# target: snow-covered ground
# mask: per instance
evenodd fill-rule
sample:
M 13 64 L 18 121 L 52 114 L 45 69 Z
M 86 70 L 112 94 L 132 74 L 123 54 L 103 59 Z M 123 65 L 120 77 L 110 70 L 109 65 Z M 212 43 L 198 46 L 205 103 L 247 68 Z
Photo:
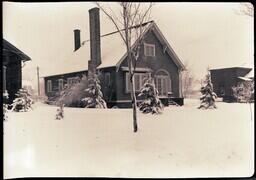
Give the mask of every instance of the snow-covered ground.
M 138 133 L 133 133 L 131 109 L 94 109 L 64 108 L 64 120 L 55 120 L 56 107 L 43 104 L 35 104 L 34 110 L 30 112 L 10 113 L 8 121 L 4 122 L 4 178 L 44 176 L 70 176 L 75 177 L 80 176 L 135 177 L 214 177 L 249 176 L 253 174 L 254 168 L 254 112 L 252 103 L 252 121 L 249 104 L 228 103 L 218 102 L 216 110 L 200 110 L 196 108 L 199 104 L 198 100 L 185 100 L 185 105 L 181 107 L 172 106 L 166 107 L 162 115 L 146 115 L 139 112 L 138 116 L 139 129 Z

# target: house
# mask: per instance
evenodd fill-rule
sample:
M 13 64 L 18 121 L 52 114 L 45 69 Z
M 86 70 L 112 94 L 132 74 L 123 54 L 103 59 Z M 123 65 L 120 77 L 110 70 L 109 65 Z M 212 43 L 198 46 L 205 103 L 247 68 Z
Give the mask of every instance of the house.
M 116 106 L 121 107 L 131 107 L 131 98 L 130 96 L 131 86 L 128 80 L 129 79 L 126 47 L 119 33 L 114 33 L 107 36 L 100 36 L 99 19 L 98 21 L 98 26 L 95 17 L 90 17 L 90 46 L 86 42 L 82 47 L 80 41 L 80 30 L 74 30 L 75 38 L 75 50 L 65 62 L 72 61 L 72 67 L 77 66 L 75 71 L 45 76 L 45 92 L 49 100 L 50 99 L 54 99 L 63 88 L 65 83 L 70 86 L 78 81 L 84 73 L 87 77 L 90 73 L 90 66 L 95 65 L 100 70 L 102 91 L 108 107 Z M 154 21 L 150 23 L 148 23 L 143 35 L 141 39 L 132 39 L 132 48 L 134 48 L 137 43 L 141 41 L 142 45 L 139 52 L 139 58 L 136 63 L 135 76 L 135 90 L 137 95 L 143 85 L 145 78 L 149 76 L 149 75 L 155 79 L 155 85 L 159 92 L 159 95 L 164 104 L 167 105 L 170 98 L 174 101 L 183 106 L 183 100 L 181 84 L 181 73 L 185 68 L 183 64 L 178 57 Z M 78 65 L 75 63 L 84 61 L 84 66 Z M 96 13 L 98 8 L 94 8 Z M 96 21 L 96 25 L 92 23 Z M 89 74 L 88 71 L 88 65 L 89 67 Z
M 252 68 L 244 67 L 232 67 L 228 68 L 212 69 L 210 70 L 211 74 L 211 79 L 213 86 L 213 90 L 217 95 L 218 97 L 222 97 L 223 99 L 223 101 L 227 101 L 229 102 L 234 100 L 232 89 L 233 86 L 237 86 L 240 83 L 247 81 L 254 81 L 254 77 Z
M 16 96 L 15 95 L 18 90 L 22 87 L 22 63 L 23 63 L 32 59 L 24 53 L 9 42 L 7 40 L 3 39 L 2 44 L 3 52 L 2 56 L 3 60 L 2 59 L 3 64 L 2 69 L 2 73 L 3 79 L 2 77 L 3 92 L 8 92 L 9 96 L 8 103 L 10 104 L 14 100 Z

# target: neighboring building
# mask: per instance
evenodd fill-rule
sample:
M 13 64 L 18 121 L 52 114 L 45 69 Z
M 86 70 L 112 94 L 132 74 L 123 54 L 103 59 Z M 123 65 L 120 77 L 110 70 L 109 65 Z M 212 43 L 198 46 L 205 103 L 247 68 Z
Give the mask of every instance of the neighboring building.
M 75 52 L 73 52 L 69 60 L 73 62 L 75 67 L 76 62 L 84 61 L 85 67 L 78 67 L 81 69 L 68 73 L 61 73 L 56 75 L 52 75 L 44 77 L 45 83 L 45 93 L 49 99 L 54 99 L 66 84 L 70 86 L 78 81 L 82 74 L 86 74 L 88 77 L 88 61 L 90 58 L 89 66 L 91 66 L 94 62 L 101 73 L 101 84 L 104 97 L 109 107 L 115 106 L 122 107 L 131 107 L 130 86 L 128 79 L 128 66 L 126 52 L 126 47 L 118 32 L 107 36 L 101 37 L 99 42 L 95 44 L 98 41 L 91 36 L 91 45 L 83 44 L 85 45 L 80 47 L 80 31 L 75 30 Z M 175 101 L 181 105 L 183 105 L 183 100 L 181 84 L 181 71 L 185 69 L 185 68 L 155 23 L 149 23 L 145 32 L 143 35 L 143 45 L 141 46 L 139 59 L 136 64 L 135 85 L 136 95 L 138 93 L 143 84 L 144 78 L 150 75 L 154 78 L 160 96 L 164 103 L 167 104 L 170 96 Z M 136 38 L 133 42 L 133 49 L 138 41 Z M 90 32 L 98 32 L 94 29 L 90 29 Z M 97 50 L 90 49 L 90 46 L 95 49 Z M 101 53 L 101 57 L 97 56 Z M 95 26 L 97 30 L 99 27 Z M 92 52 L 90 57 L 90 52 Z
M 3 62 L 2 72 L 3 78 L 2 78 L 3 92 L 8 92 L 9 96 L 8 104 L 9 103 L 13 103 L 11 102 L 15 99 L 15 95 L 18 90 L 22 87 L 22 62 L 28 61 L 32 59 L 24 53 L 6 40 L 4 38 L 2 44 L 3 51 L 2 58 L 3 58 L 2 62 Z
M 254 81 L 254 77 L 252 68 L 242 67 L 232 67 L 230 68 L 212 69 L 210 70 L 211 74 L 211 79 L 213 86 L 213 90 L 217 95 L 218 97 L 222 97 L 223 99 L 223 101 L 233 101 L 234 99 L 232 89 L 233 86 L 237 86 L 240 83 L 246 81 Z

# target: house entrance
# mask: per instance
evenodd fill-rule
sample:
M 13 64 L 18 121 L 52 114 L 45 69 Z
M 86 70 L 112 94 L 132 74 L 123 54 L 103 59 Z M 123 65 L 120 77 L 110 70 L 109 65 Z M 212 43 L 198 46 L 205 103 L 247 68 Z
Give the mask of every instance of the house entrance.
M 160 70 L 156 73 L 155 78 L 155 84 L 157 89 L 159 93 L 159 96 L 162 97 L 166 97 L 168 96 L 168 92 L 172 91 L 171 90 L 171 80 L 169 74 L 164 70 Z

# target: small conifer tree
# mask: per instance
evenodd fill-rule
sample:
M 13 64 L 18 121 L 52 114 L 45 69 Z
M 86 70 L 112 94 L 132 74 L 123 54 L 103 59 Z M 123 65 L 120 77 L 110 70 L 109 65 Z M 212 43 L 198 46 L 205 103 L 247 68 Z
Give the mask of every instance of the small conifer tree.
M 217 106 L 215 104 L 215 100 L 217 97 L 216 93 L 213 92 L 213 86 L 211 82 L 211 78 L 209 70 L 208 69 L 208 74 L 206 76 L 205 84 L 201 89 L 200 91 L 202 95 L 201 95 L 200 99 L 201 103 L 199 107 L 198 107 L 199 109 L 204 108 L 204 109 L 213 108 L 217 108 Z
M 158 96 L 158 91 L 155 86 L 154 81 L 152 78 L 149 78 L 145 83 L 140 91 L 139 95 L 137 96 L 145 98 L 144 99 L 139 105 L 139 110 L 143 112 L 143 113 L 147 113 L 158 114 L 162 112 L 163 110 L 163 106 Z
M 29 92 L 26 89 L 22 88 L 16 93 L 16 97 L 11 105 L 12 107 L 12 111 L 19 112 L 26 112 L 30 110 L 32 110 L 32 104 L 34 103 Z
M 85 104 L 85 107 L 88 108 L 107 108 L 107 106 L 105 100 L 103 98 L 103 93 L 101 92 L 101 88 L 100 81 L 97 74 L 95 74 L 90 78 L 89 79 L 89 83 L 88 87 L 85 91 L 88 93 L 88 97 L 83 98 L 82 100 Z

